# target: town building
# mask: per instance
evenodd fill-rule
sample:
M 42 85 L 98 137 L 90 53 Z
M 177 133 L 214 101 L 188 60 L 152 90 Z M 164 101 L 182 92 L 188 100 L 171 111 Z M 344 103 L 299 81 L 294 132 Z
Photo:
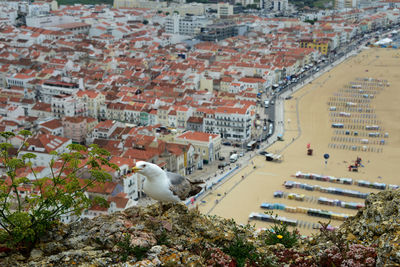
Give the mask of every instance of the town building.
M 58 119 L 51 119 L 44 122 L 40 123 L 39 122 L 38 128 L 44 130 L 45 133 L 48 133 L 55 136 L 64 136 L 64 130 L 63 125 L 62 125 L 60 120 Z
M 67 117 L 78 116 L 87 116 L 86 104 L 81 101 L 74 95 L 66 95 L 60 94 L 62 95 L 56 95 L 51 98 L 51 109 L 55 117 L 60 118 L 67 116 Z
M 27 139 L 27 147 L 22 149 L 20 153 L 20 157 L 27 153 L 31 153 L 37 156 L 30 159 L 34 167 L 35 166 L 48 166 L 49 163 L 54 156 L 50 152 L 64 153 L 68 152 L 67 146 L 73 142 L 70 139 L 59 136 L 55 136 L 50 134 L 38 134 Z
M 311 48 L 320 52 L 321 54 L 326 55 L 330 52 L 330 47 L 331 40 L 327 39 L 304 39 L 299 41 L 300 43 L 300 47 L 303 48 Z
M 97 119 L 92 118 L 88 117 L 77 116 L 75 117 L 63 117 L 62 120 L 62 125 L 64 130 L 64 134 L 63 136 L 72 140 L 72 142 L 77 143 L 84 143 L 86 140 L 87 135 L 93 131 L 94 127 L 98 124 Z
M 201 28 L 199 38 L 203 41 L 211 41 L 213 42 L 225 39 L 237 35 L 237 31 L 235 30 L 236 26 L 235 24 L 231 22 L 225 21 L 226 22 L 222 22 L 211 24 Z
M 189 117 L 188 121 L 187 119 L 187 124 L 186 129 L 189 130 L 199 132 L 203 132 L 203 117 L 199 117 L 191 116 L 193 117 Z
M 220 135 L 216 134 L 206 133 L 200 132 L 188 131 L 175 137 L 175 142 L 183 144 L 190 144 L 194 146 L 194 151 L 199 154 L 205 164 L 211 163 L 219 158 L 221 150 L 221 139 Z
M 288 10 L 288 0 L 272 0 L 271 3 L 271 8 L 273 11 L 280 12 L 284 12 Z
M 217 13 L 219 18 L 226 18 L 233 15 L 234 13 L 234 6 L 229 3 L 228 3 L 221 2 L 217 4 Z
M 79 90 L 79 84 L 77 83 L 71 83 L 53 80 L 48 80 L 44 81 L 39 90 L 39 97 L 42 101 L 47 103 L 51 103 L 53 96 L 60 95 L 71 95 L 76 94 Z
M 176 13 L 172 13 L 174 14 L 168 16 L 166 19 L 165 25 L 165 29 L 167 33 L 177 34 L 191 36 L 195 36 L 200 33 L 200 28 L 205 26 L 210 23 L 208 19 L 204 16 L 184 16 L 184 17 Z
M 254 121 L 255 115 L 251 110 L 250 106 L 245 106 L 240 108 L 230 107 L 219 107 L 212 113 L 207 114 L 204 120 L 204 132 L 219 134 L 223 138 L 229 140 L 240 142 L 245 142 L 251 139 L 251 135 L 252 125 L 252 121 Z

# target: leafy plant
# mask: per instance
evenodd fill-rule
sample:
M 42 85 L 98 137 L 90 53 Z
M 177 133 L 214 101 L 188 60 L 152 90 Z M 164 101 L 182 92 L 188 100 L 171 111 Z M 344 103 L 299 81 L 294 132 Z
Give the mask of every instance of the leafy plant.
M 127 260 L 130 255 L 134 255 L 137 259 L 138 261 L 142 260 L 145 256 L 149 248 L 142 247 L 138 246 L 132 246 L 131 243 L 131 237 L 129 234 L 125 233 L 124 232 L 122 241 L 121 241 L 116 244 L 119 248 L 120 255 L 121 257 L 121 261 L 124 262 Z
M 165 229 L 163 229 L 160 234 L 161 235 L 157 236 L 157 245 L 164 245 L 168 246 L 169 244 L 168 237 L 167 233 Z
M 283 244 L 286 248 L 290 248 L 294 246 L 298 241 L 300 237 L 299 233 L 297 229 L 294 229 L 291 233 L 288 229 L 288 225 L 284 223 L 274 223 L 274 224 L 271 228 L 271 229 L 266 230 L 266 234 L 265 243 L 268 245 L 274 245 L 278 243 Z
M 117 169 L 116 165 L 108 162 L 107 158 L 110 154 L 105 150 L 93 145 L 88 148 L 77 144 L 67 145 L 68 153 L 51 152 L 52 158 L 49 163 L 51 173 L 50 177 L 38 177 L 32 164 L 37 155 L 22 150 L 27 144 L 32 132 L 24 130 L 18 133 L 24 138 L 22 144 L 17 150 L 15 154 L 10 153 L 13 148 L 9 140 L 16 135 L 11 132 L 0 132 L 0 136 L 6 142 L 0 143 L 0 159 L 5 170 L 4 179 L 0 180 L 0 227 L 0 243 L 7 243 L 8 247 L 15 248 L 28 252 L 45 232 L 57 223 L 62 215 L 69 214 L 78 216 L 86 209 L 95 204 L 106 205 L 106 200 L 99 198 L 90 199 L 86 193 L 87 189 L 111 179 L 111 175 L 105 172 L 101 167 L 106 166 Z M 30 180 L 17 174 L 24 170 L 30 170 L 34 178 Z M 80 179 L 81 174 L 85 172 L 90 173 L 90 179 Z M 22 189 L 26 189 L 30 193 L 25 194 Z
M 235 225 L 233 225 L 234 238 L 222 251 L 227 254 L 233 258 L 236 263 L 236 265 L 240 267 L 245 266 L 248 264 L 256 266 L 270 266 L 272 261 L 272 260 L 265 255 L 261 255 L 257 250 L 256 246 L 252 243 L 246 240 L 246 236 L 242 233 L 241 233 L 239 228 Z

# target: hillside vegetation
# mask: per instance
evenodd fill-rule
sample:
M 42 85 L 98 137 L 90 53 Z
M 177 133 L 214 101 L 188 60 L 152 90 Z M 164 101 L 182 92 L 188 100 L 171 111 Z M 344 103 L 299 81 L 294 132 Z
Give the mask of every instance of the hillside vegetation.
M 195 209 L 188 209 L 183 204 L 165 205 L 161 215 L 158 204 L 143 208 L 136 207 L 108 216 L 101 216 L 91 220 L 86 219 L 69 225 L 59 225 L 41 239 L 28 257 L 24 256 L 15 251 L 6 251 L 3 247 L 0 260 L 7 266 L 178 266 L 328 266 L 394 266 L 400 264 L 400 250 L 398 245 L 400 236 L 400 219 L 399 215 L 400 191 L 385 191 L 375 195 L 370 195 L 366 201 L 366 207 L 358 212 L 354 218 L 347 220 L 335 233 L 324 229 L 317 235 L 298 240 L 292 244 L 282 242 L 289 233 L 293 238 L 295 233 L 290 233 L 282 226 L 276 226 L 279 233 L 274 233 L 269 230 L 258 232 L 249 225 L 245 226 L 237 225 L 233 221 L 202 215 Z

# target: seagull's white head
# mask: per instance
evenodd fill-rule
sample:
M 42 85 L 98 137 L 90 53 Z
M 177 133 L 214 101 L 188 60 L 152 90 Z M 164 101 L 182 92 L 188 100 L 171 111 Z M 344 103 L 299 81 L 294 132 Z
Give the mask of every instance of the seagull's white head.
M 145 176 L 149 179 L 151 180 L 156 179 L 161 176 L 164 172 L 160 167 L 155 164 L 143 161 L 138 161 L 140 162 L 137 162 L 135 168 L 134 166 L 132 170 L 135 174 L 137 172 Z

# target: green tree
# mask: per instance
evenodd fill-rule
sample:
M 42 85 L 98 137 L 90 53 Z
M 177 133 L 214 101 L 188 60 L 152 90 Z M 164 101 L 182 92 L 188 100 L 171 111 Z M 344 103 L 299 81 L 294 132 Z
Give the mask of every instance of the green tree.
M 111 175 L 102 169 L 107 166 L 117 170 L 117 166 L 108 162 L 107 158 L 110 154 L 105 150 L 93 145 L 88 148 L 77 144 L 69 144 L 67 153 L 50 152 L 54 157 L 48 162 L 52 174 L 47 177 L 37 177 L 32 162 L 37 156 L 32 153 L 21 153 L 23 148 L 27 146 L 27 141 L 31 133 L 25 130 L 18 133 L 23 137 L 23 143 L 14 154 L 10 153 L 13 148 L 9 140 L 16 135 L 10 132 L 0 132 L 0 137 L 6 142 L 0 143 L 0 159 L 6 173 L 0 181 L 0 224 L 3 229 L 0 230 L 0 244 L 5 244 L 10 248 L 16 248 L 24 252 L 29 252 L 41 236 L 47 232 L 64 214 L 73 214 L 78 216 L 86 209 L 93 205 L 108 205 L 104 199 L 96 198 L 90 199 L 86 193 L 87 189 L 111 179 Z M 34 176 L 33 180 L 18 175 L 19 171 L 24 169 L 30 169 Z M 30 194 L 22 195 L 20 190 L 24 187 L 30 187 Z M 90 179 L 79 179 L 83 172 L 90 173 Z
M 142 23 L 145 25 L 146 25 L 150 22 L 149 21 L 145 19 L 145 21 L 144 19 Z

